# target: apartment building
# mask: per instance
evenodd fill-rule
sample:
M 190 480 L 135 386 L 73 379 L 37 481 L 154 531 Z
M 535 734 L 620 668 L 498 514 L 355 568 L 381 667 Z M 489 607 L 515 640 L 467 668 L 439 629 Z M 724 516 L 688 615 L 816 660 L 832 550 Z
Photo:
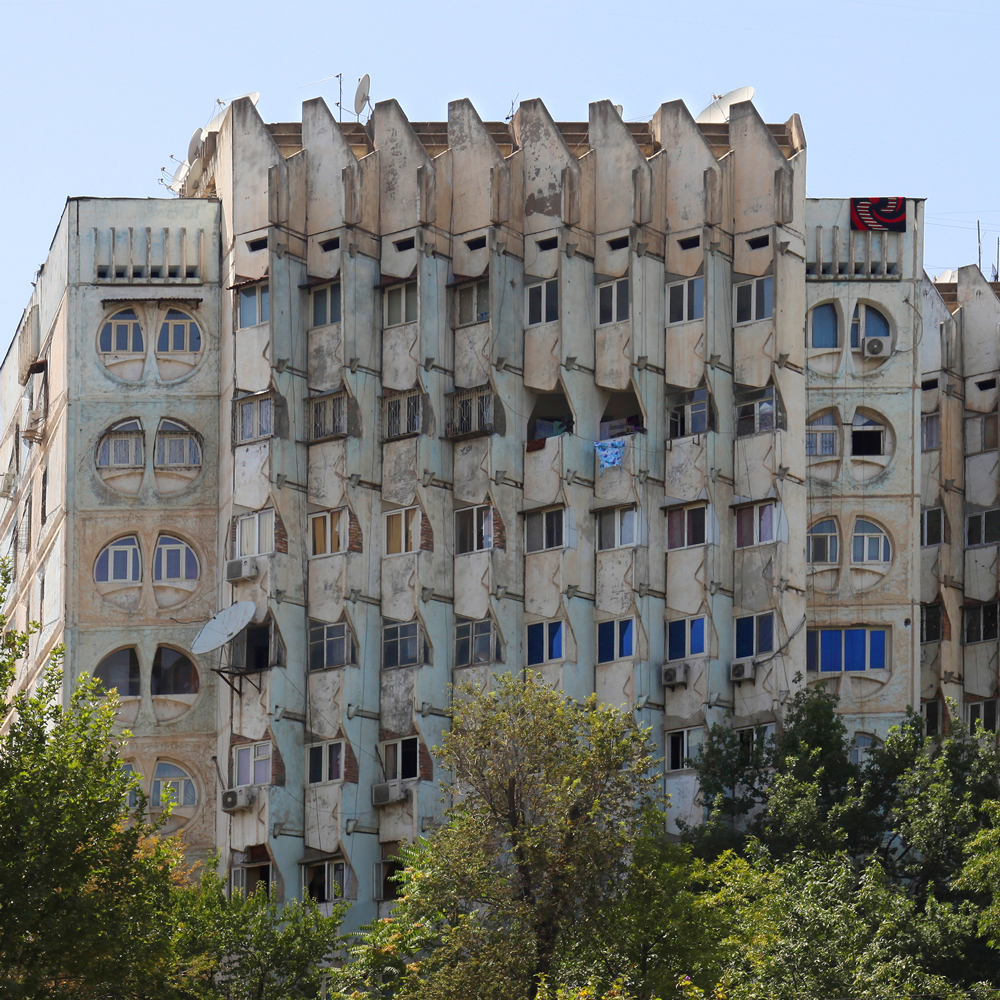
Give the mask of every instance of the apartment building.
M 680 101 L 664 104 L 648 123 L 625 123 L 610 102 L 592 103 L 588 122 L 555 122 L 540 100 L 524 101 L 509 122 L 483 122 L 468 100 L 451 102 L 446 122 L 410 123 L 395 100 L 379 103 L 367 125 L 338 122 L 322 99 L 304 103 L 301 123 L 266 124 L 246 98 L 197 135 L 175 200 L 70 199 L 0 377 L 3 548 L 16 569 L 8 604 L 18 624 L 39 620 L 21 676 L 31 685 L 55 643 L 67 643 L 67 684 L 85 670 L 119 691 L 130 760 L 158 809 L 169 794 L 193 857 L 217 850 L 234 886 L 353 899 L 352 927 L 391 907 L 395 850 L 439 825 L 443 811 L 434 751 L 451 716 L 450 684 L 531 668 L 577 700 L 590 694 L 626 708 L 662 742 L 668 831 L 704 816 L 689 760 L 715 722 L 757 737 L 779 726 L 787 699 L 804 683 L 833 685 L 860 753 L 917 704 L 943 726 L 945 697 L 976 697 L 995 728 L 997 660 L 997 297 L 974 269 L 962 269 L 955 286 L 935 286 L 922 274 L 922 201 L 805 198 L 806 139 L 798 117 L 766 125 L 750 102 L 734 105 L 725 124 L 698 124 Z M 197 656 L 191 644 L 210 617 L 236 604 L 247 613 L 229 642 Z

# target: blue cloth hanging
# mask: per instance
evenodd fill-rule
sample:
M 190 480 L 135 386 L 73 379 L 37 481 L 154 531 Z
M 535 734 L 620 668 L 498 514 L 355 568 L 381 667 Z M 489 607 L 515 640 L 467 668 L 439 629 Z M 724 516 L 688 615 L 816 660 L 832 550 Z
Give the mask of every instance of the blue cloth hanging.
M 599 459 L 599 470 L 601 475 L 604 469 L 622 465 L 624 451 L 628 438 L 623 437 L 595 442 L 595 450 Z

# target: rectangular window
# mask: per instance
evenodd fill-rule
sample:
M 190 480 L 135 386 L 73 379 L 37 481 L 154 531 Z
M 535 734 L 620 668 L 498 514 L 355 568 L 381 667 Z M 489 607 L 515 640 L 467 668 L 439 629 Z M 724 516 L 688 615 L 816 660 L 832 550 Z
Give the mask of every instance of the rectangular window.
M 339 281 L 331 284 L 313 289 L 311 293 L 312 312 L 312 327 L 318 327 L 338 323 L 341 319 L 341 287 Z
M 384 551 L 386 555 L 390 555 L 416 551 L 419 547 L 419 537 L 422 517 L 420 507 L 414 506 L 393 511 L 386 513 L 384 517 Z
M 340 552 L 347 549 L 349 523 L 349 513 L 347 508 L 340 508 L 335 510 L 321 513 L 310 516 L 311 556 L 318 556 Z
M 667 546 L 668 550 L 701 545 L 706 542 L 706 529 L 707 507 L 703 505 L 695 507 L 670 509 L 667 513 Z
M 966 443 L 966 454 L 974 454 L 996 450 L 998 446 L 998 417 L 996 413 L 966 417 L 965 423 Z
M 234 439 L 237 444 L 250 442 L 269 437 L 273 434 L 273 396 L 269 393 L 240 397 L 234 401 Z
M 390 327 L 417 321 L 417 281 L 405 282 L 387 287 L 384 294 L 385 327 Z
M 312 396 L 307 399 L 309 410 L 309 439 L 315 441 L 347 434 L 347 395 L 344 391 L 336 393 Z
M 404 623 L 391 623 L 387 621 L 383 626 L 382 665 L 383 669 L 419 665 L 423 659 L 423 643 L 419 625 L 416 621 Z
M 741 324 L 769 318 L 773 315 L 773 277 L 768 276 L 735 285 L 735 310 L 736 324 Z
M 741 548 L 773 541 L 775 536 L 776 506 L 773 502 L 736 508 L 736 547 Z
M 709 402 L 707 389 L 700 388 L 674 398 L 676 402 L 669 409 L 669 439 L 676 439 L 703 433 L 712 428 L 712 412 Z
M 922 643 L 935 642 L 940 641 L 943 636 L 943 627 L 942 606 L 938 604 L 921 605 L 921 613 L 920 626 Z
M 341 667 L 354 662 L 354 645 L 347 623 L 329 624 L 310 618 L 309 625 L 309 670 L 320 670 L 333 667 Z
M 597 515 L 598 550 L 605 550 L 634 545 L 636 541 L 636 510 L 635 506 L 624 507 L 601 511 Z
M 736 628 L 735 658 L 739 659 L 748 658 L 760 654 L 772 652 L 774 647 L 773 611 L 762 614 L 735 618 Z
M 527 286 L 526 290 L 527 310 L 527 319 L 526 326 L 532 326 L 555 321 L 559 318 L 558 299 L 558 279 L 553 279 L 537 283 Z
M 382 753 L 385 781 L 401 780 L 411 780 L 419 778 L 419 742 L 417 737 L 410 737 L 399 740 L 388 742 L 382 744 Z
M 616 281 L 606 283 L 597 286 L 597 299 L 598 325 L 604 325 L 629 320 L 629 278 L 623 278 Z
M 986 732 L 997 733 L 998 713 L 998 699 L 988 699 L 990 700 L 976 701 L 968 704 L 968 723 L 970 732 L 974 735 L 979 723 Z
M 688 761 L 698 757 L 703 741 L 703 730 L 700 726 L 696 728 L 672 731 L 665 733 L 665 768 L 668 772 L 681 770 L 689 766 Z
M 421 422 L 423 395 L 419 389 L 382 397 L 382 414 L 383 440 L 391 440 L 419 434 L 421 430 Z
M 691 279 L 667 285 L 668 307 L 668 325 L 704 318 L 704 278 L 699 276 Z
M 735 395 L 736 409 L 737 437 L 749 436 L 758 433 L 774 431 L 785 427 L 784 413 L 775 395 L 774 386 L 769 386 L 762 389 L 753 389 L 737 391 Z
M 493 537 L 492 526 L 492 505 L 480 505 L 475 507 L 465 508 L 456 512 L 456 555 L 491 549 Z
M 97 464 L 98 468 L 141 468 L 145 465 L 144 454 L 144 433 L 140 430 L 133 431 L 115 431 L 105 434 L 101 439 L 98 447 Z
M 348 888 L 348 876 L 346 863 L 342 861 L 327 861 L 303 867 L 303 894 L 319 903 L 323 903 L 345 898 Z
M 274 549 L 274 509 L 267 509 L 238 517 L 234 558 L 271 553 Z
M 995 509 L 968 516 L 967 522 L 967 545 L 974 546 L 985 544 L 993 544 L 1000 541 L 1000 509 Z
M 493 432 L 493 417 L 494 395 L 491 385 L 485 385 L 481 387 L 457 391 L 448 397 L 448 418 L 445 429 L 446 437 L 455 438 L 480 434 L 489 434 Z
M 980 605 L 969 606 L 964 609 L 965 626 L 964 631 L 964 643 L 969 644 L 987 641 L 995 641 L 998 637 L 998 618 L 1000 618 L 1000 604 L 994 602 Z
M 921 546 L 930 546 L 943 544 L 944 512 L 942 508 L 932 508 L 921 511 L 921 535 L 920 542 Z
M 469 666 L 482 663 L 491 663 L 495 660 L 493 623 L 490 619 L 476 621 L 460 618 L 455 621 L 455 666 Z
M 834 672 L 885 669 L 887 665 L 888 633 L 887 629 L 852 628 L 846 629 L 811 629 L 807 631 L 807 671 Z
M 565 508 L 560 507 L 548 510 L 531 512 L 525 515 L 525 552 L 533 552 L 562 547 L 564 543 L 564 532 Z
M 239 294 L 239 324 L 240 328 L 252 327 L 269 321 L 269 285 L 266 281 L 241 288 Z
M 666 623 L 667 639 L 667 661 L 681 660 L 691 656 L 701 655 L 705 653 L 705 619 L 703 615 L 698 617 L 674 620 Z
M 235 747 L 233 751 L 233 761 L 235 780 L 235 787 L 254 785 L 266 785 L 271 783 L 271 742 L 260 742 Z
M 937 412 L 921 416 L 921 450 L 925 452 L 940 448 L 940 416 Z
M 307 748 L 307 784 L 313 784 L 340 781 L 343 777 L 343 742 L 338 740 L 311 744 Z
M 477 282 L 469 282 L 460 286 L 456 289 L 457 311 L 456 325 L 461 326 L 488 321 L 490 314 L 490 287 L 488 278 Z
M 550 621 L 530 624 L 526 627 L 527 647 L 527 666 L 563 659 L 563 621 Z
M 597 626 L 598 655 L 597 662 L 602 663 L 612 662 L 616 660 L 631 657 L 634 651 L 634 622 L 632 618 L 601 622 Z

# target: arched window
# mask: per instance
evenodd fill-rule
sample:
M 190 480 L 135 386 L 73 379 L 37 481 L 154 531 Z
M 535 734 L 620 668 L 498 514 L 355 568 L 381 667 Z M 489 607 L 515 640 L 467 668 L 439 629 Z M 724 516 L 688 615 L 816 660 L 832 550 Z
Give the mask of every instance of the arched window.
M 151 695 L 156 696 L 193 695 L 198 693 L 200 686 L 197 670 L 188 656 L 169 647 L 159 646 L 153 660 L 151 675 Z
M 112 425 L 102 436 L 99 442 L 97 452 L 97 465 L 99 469 L 111 469 L 142 468 L 144 464 L 144 442 L 141 422 L 137 419 L 129 419 Z
M 837 348 L 839 344 L 838 317 L 836 308 L 831 302 L 816 306 L 811 313 L 811 347 L 815 349 L 824 349 Z
M 199 579 L 199 564 L 196 554 L 187 543 L 173 536 L 161 535 L 158 540 L 154 555 L 153 566 L 153 577 L 154 583 L 182 581 L 193 581 Z
M 885 455 L 885 425 L 870 415 L 858 412 L 853 417 L 852 428 L 852 455 L 866 457 Z
M 129 308 L 117 312 L 104 323 L 99 334 L 99 349 L 102 354 L 111 354 L 140 353 L 144 352 L 144 340 L 140 324 L 134 309 Z
M 859 519 L 855 522 L 853 541 L 852 562 L 857 564 L 886 563 L 890 561 L 891 554 L 890 543 L 885 531 L 871 521 Z
M 810 419 L 807 424 L 806 443 L 806 455 L 810 457 L 829 457 L 837 454 L 837 423 L 835 411 L 830 411 Z
M 177 309 L 170 309 L 167 313 L 166 317 L 160 328 L 155 351 L 159 354 L 174 353 L 197 353 L 201 351 L 202 341 L 200 329 L 198 325 L 193 319 Z
M 809 529 L 807 539 L 807 554 L 808 562 L 826 564 L 838 562 L 838 534 L 836 522 L 831 518 L 818 523 Z
M 860 351 L 862 347 L 862 339 L 878 337 L 890 338 L 890 328 L 889 323 L 885 316 L 874 307 L 860 302 L 855 308 L 852 320 L 851 331 L 851 349 Z
M 134 648 L 126 648 L 114 652 L 102 659 L 93 672 L 94 678 L 100 681 L 106 690 L 116 689 L 120 697 L 135 697 L 140 695 L 140 672 L 138 658 Z
M 128 535 L 115 540 L 103 549 L 97 558 L 94 571 L 96 581 L 100 583 L 138 583 L 142 580 L 140 553 L 138 541 L 136 535 Z
M 857 732 L 854 737 L 850 752 L 850 757 L 852 764 L 859 766 L 863 764 L 866 756 L 871 750 L 880 745 L 880 741 L 876 737 L 866 733 Z
M 174 764 L 162 761 L 156 764 L 150 803 L 152 808 L 162 808 L 169 800 L 179 806 L 197 806 L 197 796 L 194 781 L 182 768 Z
M 154 464 L 156 468 L 199 468 L 202 461 L 201 446 L 199 436 L 187 425 L 179 421 L 164 418 L 160 422 L 156 437 Z

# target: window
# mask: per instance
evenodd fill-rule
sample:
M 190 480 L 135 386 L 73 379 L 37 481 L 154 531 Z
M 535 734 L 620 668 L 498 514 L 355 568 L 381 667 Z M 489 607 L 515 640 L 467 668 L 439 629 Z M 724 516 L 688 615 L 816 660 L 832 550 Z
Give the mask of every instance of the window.
M 547 281 L 530 285 L 526 288 L 527 306 L 527 320 L 526 327 L 555 321 L 559 318 L 558 299 L 558 279 L 552 279 Z
M 453 438 L 492 433 L 494 428 L 493 412 L 494 404 L 494 394 L 491 386 L 486 385 L 481 387 L 457 391 L 448 397 L 449 413 L 446 425 L 446 437 Z
M 150 803 L 151 808 L 161 808 L 166 805 L 168 800 L 179 806 L 197 806 L 197 796 L 194 782 L 184 769 L 174 764 L 161 761 L 155 766 Z
M 737 659 L 748 658 L 758 654 L 772 652 L 774 648 L 774 633 L 773 612 L 768 612 L 763 614 L 739 617 L 735 619 L 736 625 L 735 655 Z
M 549 621 L 530 624 L 526 627 L 527 643 L 527 666 L 535 665 L 550 661 L 561 660 L 563 656 L 563 621 Z
M 872 748 L 879 745 L 877 738 L 869 734 L 861 733 L 856 733 L 853 740 L 850 751 L 850 760 L 852 764 L 859 766 L 863 764 L 867 755 L 871 752 Z
M 144 464 L 144 437 L 141 422 L 135 418 L 114 424 L 101 438 L 97 450 L 97 468 L 104 469 L 142 468 Z
M 419 547 L 420 528 L 422 519 L 420 507 L 414 506 L 393 511 L 385 514 L 385 554 L 390 555 L 416 551 Z
M 884 669 L 887 664 L 887 629 L 854 628 L 834 629 L 808 629 L 807 634 L 807 671 L 834 672 Z
M 154 582 L 186 581 L 197 580 L 199 576 L 199 564 L 196 554 L 186 542 L 172 536 L 161 535 L 158 539 L 153 562 L 153 576 Z
M 940 448 L 940 416 L 937 412 L 921 416 L 921 450 L 925 452 Z M 994 432 L 997 423 L 994 415 Z
M 890 542 L 885 532 L 875 524 L 867 520 L 859 519 L 855 523 L 853 539 L 852 562 L 856 564 L 875 563 L 889 563 L 891 556 Z
M 456 325 L 461 326 L 488 321 L 490 314 L 490 288 L 488 278 L 477 282 L 469 282 L 461 285 L 456 289 L 457 311 Z
M 312 744 L 307 747 L 307 784 L 313 784 L 338 781 L 343 779 L 343 742 L 338 740 Z
M 700 388 L 678 396 L 678 402 L 669 410 L 669 438 L 674 439 L 704 433 L 710 429 L 712 421 L 712 413 L 706 388 Z
M 944 531 L 944 512 L 942 508 L 932 508 L 921 511 L 921 533 L 920 542 L 921 546 L 930 546 L 942 544 Z
M 115 540 L 102 550 L 96 560 L 94 573 L 96 582 L 131 583 L 139 583 L 142 579 L 139 544 L 136 536 L 130 535 Z
M 125 309 L 116 313 L 102 326 L 99 337 L 99 349 L 101 353 L 140 353 L 145 351 L 144 340 L 138 317 L 133 309 Z
M 890 334 L 889 323 L 882 313 L 873 307 L 860 303 L 855 308 L 852 320 L 851 331 L 851 348 L 856 351 L 861 349 L 862 331 L 864 338 L 881 337 L 889 338 Z
M 881 422 L 858 411 L 853 418 L 852 431 L 852 455 L 857 456 L 881 456 L 885 454 L 884 446 L 885 429 Z
M 670 509 L 667 513 L 667 546 L 669 550 L 705 544 L 706 540 L 706 529 L 707 507 L 703 505 L 695 507 Z
M 274 548 L 274 509 L 268 509 L 237 517 L 236 545 L 235 558 L 271 553 Z
M 525 515 L 525 551 L 529 553 L 562 547 L 564 543 L 565 508 L 560 507 L 548 510 L 531 512 Z
M 996 413 L 990 413 L 966 418 L 965 423 L 966 445 L 966 454 L 974 454 L 996 450 L 998 446 L 998 417 Z
M 419 665 L 423 660 L 422 637 L 419 623 L 415 621 L 404 623 L 391 623 L 387 621 L 383 628 L 382 653 L 382 665 L 383 669 Z
M 309 671 L 320 670 L 333 667 L 342 667 L 354 661 L 354 645 L 351 633 L 346 623 L 329 624 L 310 618 L 309 625 Z
M 837 348 L 839 344 L 838 316 L 836 308 L 831 302 L 814 307 L 810 314 L 811 347 L 815 349 L 828 349 Z
M 199 436 L 188 426 L 178 421 L 162 419 L 156 435 L 154 465 L 159 468 L 195 468 L 200 467 L 202 459 Z
M 161 325 L 156 345 L 157 354 L 172 353 L 197 353 L 201 351 L 202 345 L 202 339 L 199 325 L 190 317 L 177 309 L 170 309 Z
M 998 637 L 998 619 L 1000 619 L 1000 604 L 994 602 L 975 606 L 969 606 L 964 609 L 965 624 L 964 633 L 964 643 L 969 644 L 987 641 L 995 641 Z
M 48 476 L 47 467 L 42 470 L 39 486 L 39 513 L 40 523 L 43 527 L 47 520 L 48 507 L 47 506 Z
M 387 287 L 384 294 L 385 327 L 390 327 L 417 321 L 417 281 L 411 281 Z
M 736 547 L 740 548 L 773 541 L 775 536 L 775 523 L 776 505 L 772 503 L 764 503 L 759 505 L 740 507 L 736 509 Z
M 491 663 L 497 658 L 494 650 L 495 636 L 492 620 L 488 619 L 476 621 L 458 618 L 455 627 L 455 666 L 469 666 L 482 663 Z
M 348 542 L 349 520 L 349 512 L 347 508 L 341 508 L 334 510 L 310 515 L 311 556 L 318 556 L 346 551 Z
M 344 898 L 347 892 L 348 876 L 346 863 L 342 861 L 327 861 L 303 867 L 304 875 L 304 890 L 307 895 L 318 903 L 324 903 Z
M 636 510 L 635 505 L 601 511 L 597 515 L 598 550 L 605 550 L 634 545 L 636 541 Z
M 271 783 L 272 767 L 271 769 L 272 751 L 272 744 L 268 741 L 236 746 L 233 751 L 235 782 L 234 788 L 251 785 L 267 785 Z
M 493 539 L 492 506 L 487 504 L 463 509 L 456 512 L 456 554 L 462 554 L 491 549 Z
M 597 627 L 598 663 L 605 663 L 633 656 L 634 652 L 634 620 L 630 618 L 600 622 Z
M 260 624 L 249 625 L 234 638 L 231 645 L 230 667 L 234 670 L 247 673 L 262 671 L 284 663 L 284 647 L 272 623 L 268 621 Z
M 666 622 L 667 654 L 667 661 L 682 660 L 689 656 L 694 656 L 704 654 L 706 650 L 705 637 L 705 620 L 704 616 L 693 617 Z
M 837 563 L 839 555 L 838 548 L 838 541 L 839 537 L 836 522 L 832 519 L 827 519 L 810 528 L 807 534 L 807 558 L 809 563 Z
M 137 654 L 135 648 L 126 648 L 114 652 L 103 658 L 93 672 L 93 677 L 101 683 L 105 690 L 115 689 L 120 697 L 136 697 L 140 695 L 140 670 Z
M 968 723 L 971 734 L 975 735 L 976 730 L 980 724 L 985 731 L 993 733 L 997 732 L 998 715 L 997 711 L 998 703 L 997 699 L 982 700 L 968 703 Z
M 337 323 L 341 321 L 341 287 L 339 281 L 331 284 L 313 289 L 311 293 L 312 315 L 312 326 L 317 327 Z
M 741 324 L 763 319 L 773 316 L 773 277 L 768 276 L 751 281 L 740 283 L 735 286 L 735 307 L 736 323 Z
M 968 516 L 967 522 L 967 545 L 972 546 L 984 544 L 992 544 L 1000 541 L 1000 508 Z
M 382 396 L 383 440 L 391 440 L 421 433 L 421 416 L 423 397 L 419 389 L 402 393 Z
M 381 744 L 382 750 L 385 781 L 419 779 L 419 742 L 417 737 L 410 737 Z
M 136 777 L 135 769 L 133 763 L 122 763 L 120 769 L 130 782 L 126 796 L 127 805 L 129 809 L 133 809 L 137 808 L 139 801 L 139 786 Z
M 159 646 L 154 656 L 151 673 L 151 695 L 156 696 L 187 695 L 197 694 L 200 688 L 200 684 L 197 670 L 188 656 L 170 647 Z
M 665 746 L 666 754 L 665 767 L 668 772 L 681 770 L 689 766 L 688 761 L 699 756 L 703 740 L 703 728 L 696 728 L 672 731 L 665 734 Z
M 238 398 L 234 404 L 234 439 L 237 444 L 250 442 L 271 436 L 273 432 L 273 396 L 269 393 Z
M 806 443 L 806 455 L 810 457 L 820 457 L 833 456 L 837 454 L 837 423 L 835 411 L 831 411 L 809 420 L 807 424 Z
M 627 321 L 629 317 L 629 278 L 623 278 L 616 281 L 606 283 L 597 286 L 598 325 L 605 325 L 615 322 Z
M 761 389 L 746 389 L 735 392 L 737 426 L 737 438 L 763 432 L 768 432 L 785 427 L 784 413 L 776 399 L 774 387 L 770 386 Z
M 253 897 L 262 886 L 265 892 L 269 892 L 271 880 L 271 868 L 269 855 L 265 844 L 249 847 L 246 852 L 233 852 L 233 863 L 230 869 L 231 897 L 238 893 L 247 898 Z
M 942 606 L 938 604 L 927 604 L 921 606 L 920 631 L 920 643 L 938 642 L 943 638 L 943 629 Z
M 668 324 L 673 325 L 679 323 L 704 318 L 704 277 L 696 277 L 667 285 L 668 307 Z
M 308 397 L 309 414 L 310 440 L 315 441 L 347 434 L 347 395 L 344 391 L 335 393 Z
M 245 328 L 255 326 L 269 321 L 269 286 L 267 282 L 241 287 L 239 295 L 239 328 Z
M 940 731 L 941 727 L 941 720 L 943 715 L 941 702 L 937 701 L 928 701 L 922 703 L 920 707 L 920 714 L 924 718 L 926 735 L 931 736 L 937 735 Z

